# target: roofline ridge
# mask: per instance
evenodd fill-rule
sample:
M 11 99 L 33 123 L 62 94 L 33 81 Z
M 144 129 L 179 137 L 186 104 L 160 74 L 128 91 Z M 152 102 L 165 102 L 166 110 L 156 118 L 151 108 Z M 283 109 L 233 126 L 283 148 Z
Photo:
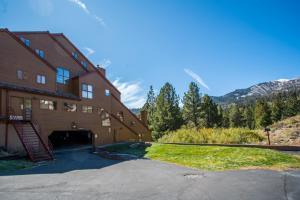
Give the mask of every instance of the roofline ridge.
M 45 59 L 43 59 L 34 52 L 34 50 L 33 50 L 29 47 L 24 44 L 19 38 L 19 37 L 12 32 L 7 29 L 4 29 L 5 33 L 6 32 L 21 45 L 30 52 L 41 61 L 54 71 L 56 72 L 56 68 L 52 65 Z

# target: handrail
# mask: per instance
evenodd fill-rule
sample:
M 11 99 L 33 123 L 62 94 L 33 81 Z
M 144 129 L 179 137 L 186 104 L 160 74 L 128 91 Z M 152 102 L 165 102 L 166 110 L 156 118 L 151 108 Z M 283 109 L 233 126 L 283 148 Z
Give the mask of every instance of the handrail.
M 44 142 L 40 135 L 31 121 L 28 123 L 30 123 L 36 134 L 39 138 L 40 142 L 41 142 L 45 149 L 47 149 L 47 151 L 53 160 L 53 155 L 52 154 L 49 150 L 49 149 Z
M 38 136 L 42 141 L 44 145 L 50 154 L 51 154 L 52 158 L 54 157 L 53 152 L 53 147 L 51 142 L 48 138 L 48 142 L 46 146 L 46 142 L 43 139 L 40 134 L 41 133 L 41 129 L 39 124 L 37 120 L 35 120 L 32 116 L 31 118 L 31 123 L 34 128 L 36 131 L 36 133 Z

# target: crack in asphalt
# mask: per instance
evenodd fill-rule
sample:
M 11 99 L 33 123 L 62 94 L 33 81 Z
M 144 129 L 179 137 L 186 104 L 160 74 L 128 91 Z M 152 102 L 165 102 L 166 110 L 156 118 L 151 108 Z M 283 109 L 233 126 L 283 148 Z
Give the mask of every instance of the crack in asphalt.
M 287 185 L 286 181 L 287 183 L 286 178 L 287 174 L 285 172 L 282 177 L 283 179 L 283 188 L 285 200 L 289 200 L 287 192 Z

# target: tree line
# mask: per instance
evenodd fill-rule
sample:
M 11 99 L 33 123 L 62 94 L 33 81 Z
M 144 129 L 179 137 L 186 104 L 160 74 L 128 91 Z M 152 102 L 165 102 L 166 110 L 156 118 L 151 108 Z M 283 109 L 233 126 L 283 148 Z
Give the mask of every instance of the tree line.
M 300 114 L 300 95 L 298 91 L 280 93 L 266 98 L 259 98 L 254 101 L 237 104 L 233 103 L 225 107 L 215 103 L 209 95 L 201 95 L 199 86 L 194 82 L 190 82 L 188 91 L 184 95 L 182 101 L 183 106 L 180 108 L 180 102 L 181 100 L 175 89 L 171 84 L 167 82 L 163 86 L 156 97 L 152 86 L 151 85 L 147 96 L 147 100 L 142 109 L 148 113 L 148 124 L 153 136 L 155 140 L 161 137 L 169 131 L 173 131 L 182 127 L 201 129 L 199 128 L 216 128 L 243 127 L 251 129 L 263 128 L 268 126 L 275 122 L 295 115 Z

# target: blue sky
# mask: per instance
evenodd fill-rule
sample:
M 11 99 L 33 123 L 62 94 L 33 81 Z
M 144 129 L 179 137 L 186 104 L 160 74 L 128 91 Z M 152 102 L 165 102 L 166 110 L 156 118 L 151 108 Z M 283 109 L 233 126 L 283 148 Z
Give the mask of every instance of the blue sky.
M 40 0 L 0 0 L 0 26 L 8 28 L 13 31 L 48 30 L 52 32 L 62 32 L 68 37 L 96 64 L 103 64 L 106 68 L 109 79 L 123 92 L 122 98 L 129 107 L 140 107 L 143 103 L 148 89 L 151 84 L 157 90 L 167 81 L 172 83 L 181 97 L 188 87 L 189 82 L 193 80 L 198 82 L 202 92 L 211 95 L 222 95 L 238 88 L 244 88 L 260 82 L 275 80 L 283 78 L 292 79 L 300 76 L 300 2 L 295 0 L 162 0 Z

